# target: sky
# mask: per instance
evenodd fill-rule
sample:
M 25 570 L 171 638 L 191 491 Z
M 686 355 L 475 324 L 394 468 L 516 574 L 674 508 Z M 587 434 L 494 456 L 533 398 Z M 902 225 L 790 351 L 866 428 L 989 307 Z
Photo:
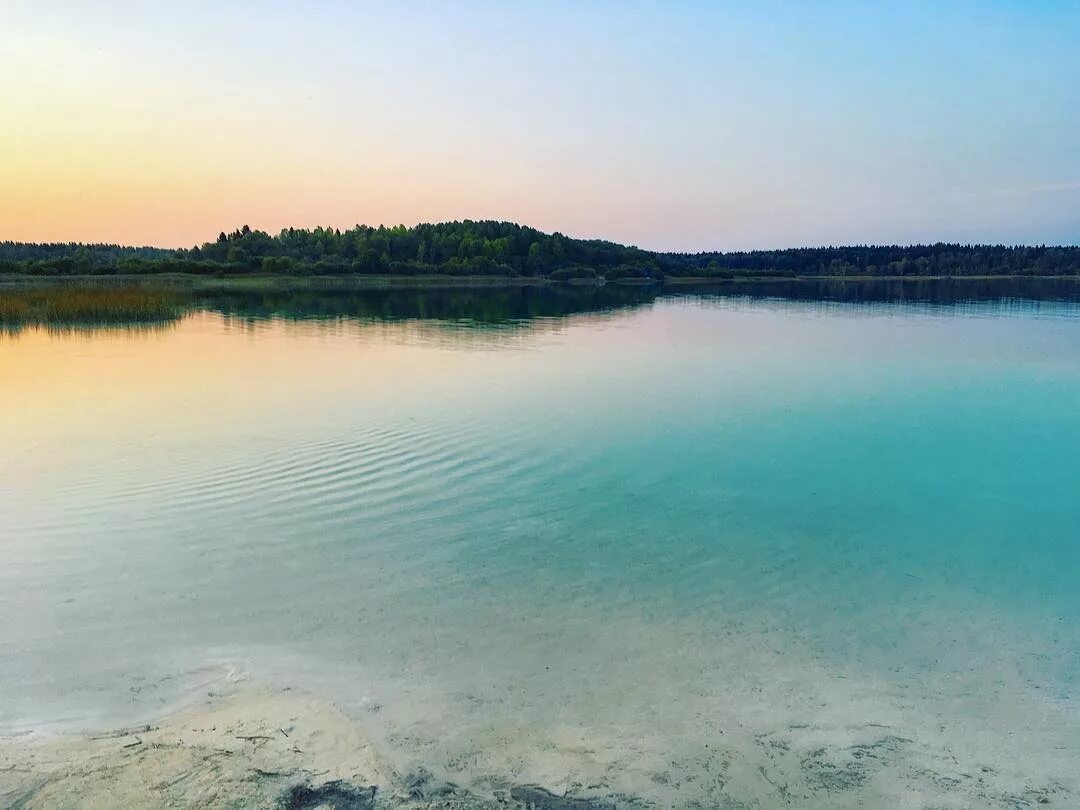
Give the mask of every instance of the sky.
M 193 246 L 244 223 L 262 229 L 476 219 L 511 220 L 575 236 L 603 238 L 658 250 L 723 250 L 859 243 L 970 242 L 1080 244 L 1080 2 L 1048 0 L 962 2 L 616 2 L 604 0 L 529 2 L 148 2 L 73 0 L 4 0 L 0 5 L 0 239 Z

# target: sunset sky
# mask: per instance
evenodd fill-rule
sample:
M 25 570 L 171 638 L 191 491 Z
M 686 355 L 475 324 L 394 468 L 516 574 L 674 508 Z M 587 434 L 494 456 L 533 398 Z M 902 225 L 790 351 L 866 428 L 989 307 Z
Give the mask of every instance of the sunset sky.
M 6 0 L 0 14 L 0 240 L 71 240 L 190 246 L 244 223 L 274 232 L 284 226 L 372 224 L 491 218 L 659 249 L 696 250 L 874 242 L 959 241 L 1080 243 L 1080 3 L 1043 0 L 877 3 L 601 2 L 197 2 L 175 3 Z

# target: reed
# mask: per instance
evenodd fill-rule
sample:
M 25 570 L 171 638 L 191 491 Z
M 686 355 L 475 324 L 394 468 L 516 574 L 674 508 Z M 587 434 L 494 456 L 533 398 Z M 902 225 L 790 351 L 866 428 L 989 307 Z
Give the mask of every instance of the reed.
M 128 323 L 160 323 L 178 319 L 186 310 L 190 299 L 178 290 L 148 288 L 135 286 L 119 287 L 75 287 L 60 286 L 26 289 L 0 289 L 0 325 L 15 327 L 34 325 L 55 326 L 74 326 L 117 325 Z

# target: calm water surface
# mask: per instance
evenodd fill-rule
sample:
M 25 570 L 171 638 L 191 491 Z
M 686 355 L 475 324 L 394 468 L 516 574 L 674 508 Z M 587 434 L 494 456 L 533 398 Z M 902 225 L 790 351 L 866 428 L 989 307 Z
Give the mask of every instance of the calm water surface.
M 154 331 L 23 332 L 0 338 L 0 732 L 113 726 L 151 715 L 225 677 L 299 686 L 328 695 L 355 714 L 403 771 L 419 763 L 461 784 L 482 788 L 508 776 L 562 786 L 597 784 L 663 804 L 714 806 L 733 792 L 749 803 L 778 801 L 777 780 L 815 797 L 828 790 L 959 791 L 961 806 L 1074 795 L 1080 740 L 1080 311 L 1071 303 L 859 304 L 680 296 L 555 317 L 461 319 L 468 313 L 436 311 L 440 318 L 317 317 L 243 317 L 223 305 Z

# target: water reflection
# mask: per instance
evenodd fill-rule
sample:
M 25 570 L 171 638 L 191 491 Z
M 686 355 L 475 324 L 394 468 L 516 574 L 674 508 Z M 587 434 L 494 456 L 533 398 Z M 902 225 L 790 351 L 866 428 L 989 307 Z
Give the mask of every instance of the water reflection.
M 135 336 L 145 336 L 149 337 L 171 331 L 182 321 L 182 315 L 174 318 L 155 322 L 137 321 L 122 322 L 108 321 L 98 323 L 92 322 L 84 322 L 68 324 L 44 323 L 0 323 L 0 340 L 6 338 L 15 339 L 29 329 L 40 329 L 50 336 L 60 338 L 69 338 L 122 335 L 126 337 Z
M 436 320 L 488 326 L 514 325 L 540 318 L 558 318 L 580 313 L 616 311 L 649 303 L 657 298 L 659 290 L 651 286 L 538 286 L 439 288 L 311 288 L 255 290 L 225 290 L 197 294 L 196 300 L 201 307 L 229 316 L 247 318 L 399 320 Z
M 523 285 L 467 287 L 369 287 L 317 280 L 245 280 L 243 284 L 224 282 L 219 286 L 193 286 L 157 280 L 136 284 L 97 284 L 93 297 L 106 303 L 98 323 L 84 305 L 70 323 L 64 320 L 59 306 L 47 307 L 49 318 L 0 318 L 1 333 L 13 335 L 36 323 L 51 332 L 129 329 L 156 331 L 171 329 L 183 315 L 201 311 L 221 314 L 227 324 L 252 328 L 269 321 L 299 321 L 333 329 L 342 322 L 370 324 L 412 321 L 427 324 L 425 331 L 437 338 L 440 333 L 487 332 L 549 332 L 576 315 L 610 316 L 672 298 L 718 306 L 777 301 L 805 302 L 815 309 L 900 307 L 907 311 L 931 311 L 942 307 L 959 314 L 1074 313 L 1080 303 L 1080 280 L 1072 278 L 955 278 L 945 279 L 723 281 L 704 285 Z M 169 318 L 132 317 L 130 322 L 118 317 L 113 298 L 125 297 L 140 299 L 168 298 Z M 0 290 L 0 303 L 18 304 L 25 297 L 66 299 L 81 295 L 80 288 L 55 284 L 27 290 Z
M 814 280 L 734 281 L 706 285 L 590 286 L 563 285 L 465 288 L 285 288 L 262 290 L 223 290 L 196 294 L 200 307 L 238 318 L 351 319 L 381 321 L 426 320 L 453 322 L 461 326 L 520 326 L 539 319 L 563 318 L 581 313 L 612 313 L 648 305 L 663 297 L 676 296 L 720 300 L 773 299 L 840 304 L 929 305 L 965 309 L 976 303 L 980 308 L 1038 310 L 1041 303 L 1080 302 L 1080 283 L 1074 279 L 1059 278 L 1007 279 L 954 279 L 827 281 Z
M 924 304 L 943 306 L 962 306 L 976 302 L 1000 302 L 1008 305 L 1012 302 L 1080 302 L 1080 279 L 1069 277 L 993 278 L 877 279 L 842 280 L 838 279 L 799 279 L 719 282 L 715 284 L 669 287 L 668 292 L 724 297 L 762 298 L 859 304 L 863 303 Z

